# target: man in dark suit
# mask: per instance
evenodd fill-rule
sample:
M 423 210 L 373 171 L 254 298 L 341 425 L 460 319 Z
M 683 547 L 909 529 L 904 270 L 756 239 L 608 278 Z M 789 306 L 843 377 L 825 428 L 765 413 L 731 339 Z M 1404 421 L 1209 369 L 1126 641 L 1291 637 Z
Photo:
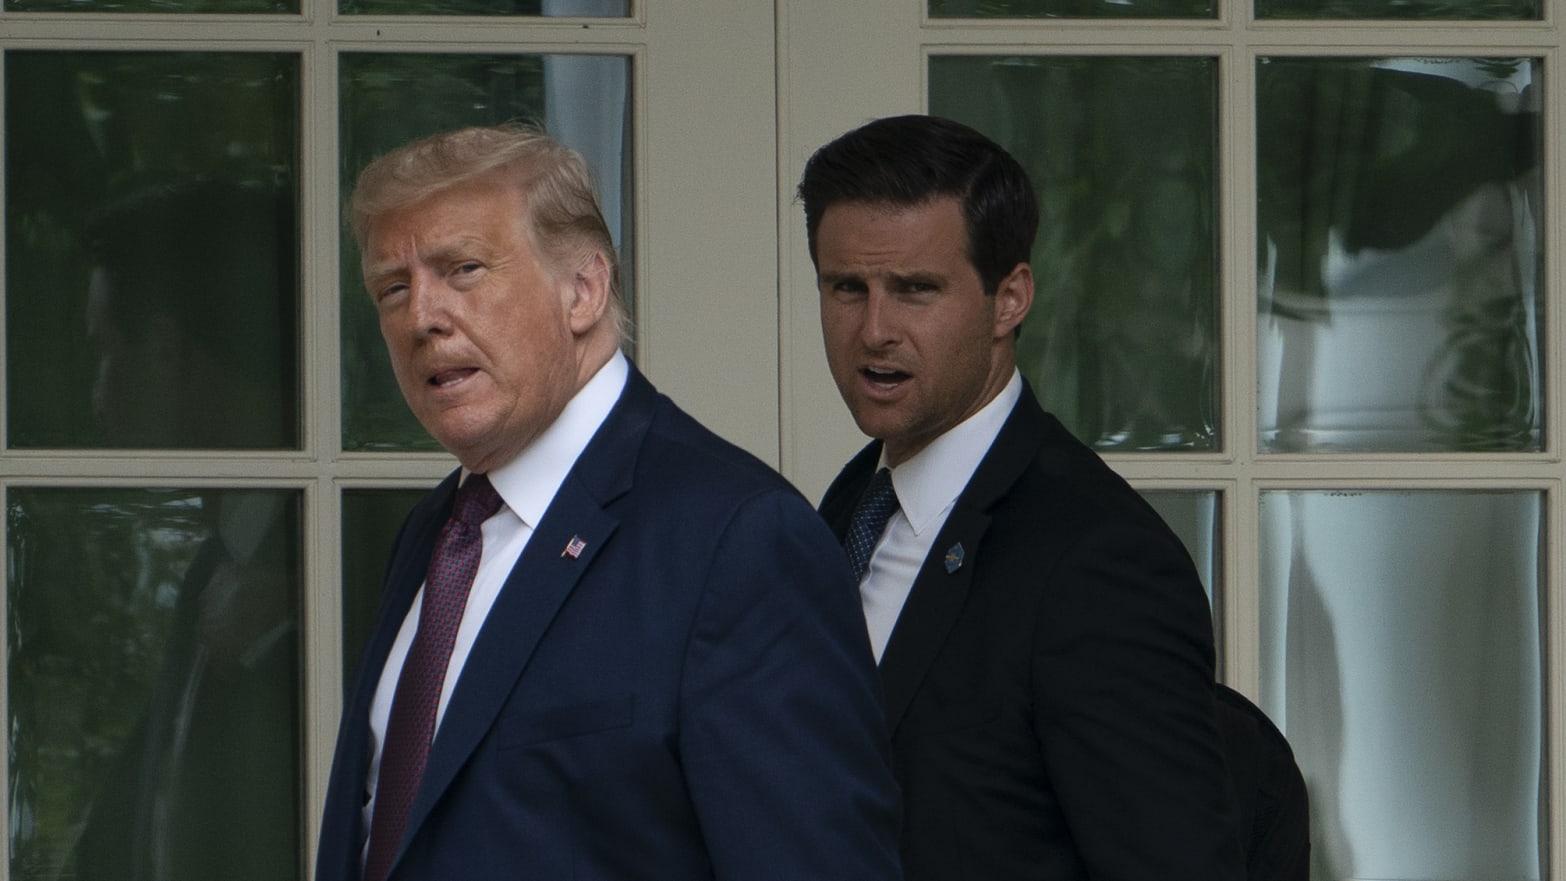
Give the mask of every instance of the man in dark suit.
M 421 422 L 463 465 L 411 513 L 396 542 L 379 617 L 346 704 L 325 806 L 317 881 L 540 879 L 896 879 L 896 793 L 885 756 L 873 666 L 842 553 L 810 506 L 771 469 L 708 432 L 653 389 L 620 352 L 625 317 L 616 292 L 614 253 L 581 158 L 532 128 L 464 129 L 414 143 L 377 160 L 360 177 L 350 209 L 367 282 L 401 390 Z M 472 586 L 447 596 L 455 572 L 469 572 Z
M 1243 877 L 1240 837 L 1214 710 L 1214 650 L 1207 599 L 1183 546 L 1139 495 L 1040 407 L 1015 366 L 1015 336 L 1035 293 L 1028 259 L 1039 216 L 1030 183 L 1017 161 L 976 131 L 939 118 L 913 116 L 876 120 L 822 147 L 808 162 L 799 188 L 818 280 L 824 341 L 831 374 L 860 429 L 875 440 L 843 469 L 820 505 L 860 568 L 862 604 L 881 672 L 896 775 L 905 797 L 901 850 L 910 881 L 1045 879 L 1224 881 Z M 859 508 L 883 512 L 868 523 Z

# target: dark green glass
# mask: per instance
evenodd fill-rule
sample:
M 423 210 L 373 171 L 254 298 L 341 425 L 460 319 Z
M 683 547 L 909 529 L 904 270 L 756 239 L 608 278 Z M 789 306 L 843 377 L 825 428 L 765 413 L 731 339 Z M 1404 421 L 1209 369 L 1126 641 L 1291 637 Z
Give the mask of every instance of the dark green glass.
M 7 682 L 11 816 L 9 877 L 18 881 L 160 879 L 172 880 L 281 881 L 302 877 L 300 604 L 300 496 L 296 491 L 12 487 L 7 493 Z
M 12 51 L 5 53 L 7 373 L 8 442 L 15 447 L 193 449 L 295 448 L 300 444 L 298 212 L 299 58 L 290 54 Z
M 1256 18 L 1301 19 L 1331 19 L 1360 20 L 1371 19 L 1425 21 L 1492 20 L 1541 20 L 1543 15 L 1544 0 L 1255 0 Z
M 344 53 L 339 59 L 341 199 L 345 205 L 359 173 L 374 157 L 422 136 L 470 125 L 490 125 L 520 119 L 546 123 L 551 133 L 590 156 L 610 155 L 615 174 L 628 167 L 630 137 L 625 85 L 629 83 L 629 59 L 619 55 L 486 55 Z M 380 332 L 377 315 L 362 283 L 357 245 L 345 226 L 341 241 L 342 446 L 346 450 L 438 451 L 439 447 L 412 415 L 398 389 Z M 601 186 L 606 217 L 621 243 L 630 241 L 628 177 L 616 176 L 617 187 Z M 602 119 L 604 102 L 619 102 L 608 110 L 617 127 L 606 143 L 580 144 L 569 134 L 573 112 Z M 617 95 L 571 94 L 552 102 L 550 88 L 566 82 L 613 85 Z M 634 291 L 629 259 L 622 259 L 623 290 Z M 594 168 L 602 183 L 606 172 L 601 163 Z
M 627 17 L 630 13 L 630 0 L 338 0 L 338 10 L 344 14 L 379 15 L 425 15 L 591 17 Z
M 342 666 L 345 690 L 357 669 L 359 657 L 373 629 L 376 611 L 380 602 L 385 574 L 396 535 L 408 513 L 427 491 L 421 490 L 347 489 L 342 492 Z
M 1262 58 L 1257 67 L 1258 430 L 1263 451 L 1530 452 L 1543 447 L 1544 395 L 1541 349 L 1545 311 L 1540 60 L 1509 58 L 1288 58 Z
M 298 13 L 300 9 L 298 0 L 5 0 L 4 7 L 8 11 L 31 12 L 68 12 L 177 14 L 192 13 L 237 14 Z
M 970 124 L 1008 149 L 1026 167 L 1040 200 L 1041 221 L 1032 259 L 1037 294 L 1018 343 L 1018 365 L 1045 406 L 1080 438 L 1101 450 L 1211 450 L 1219 448 L 1219 355 L 1216 222 L 1216 59 L 1204 57 L 1023 57 L 937 56 L 930 61 L 930 112 Z
M 1214 0 L 928 0 L 929 15 L 933 18 L 1076 18 L 1081 19 L 1176 18 L 1211 18 L 1217 14 Z

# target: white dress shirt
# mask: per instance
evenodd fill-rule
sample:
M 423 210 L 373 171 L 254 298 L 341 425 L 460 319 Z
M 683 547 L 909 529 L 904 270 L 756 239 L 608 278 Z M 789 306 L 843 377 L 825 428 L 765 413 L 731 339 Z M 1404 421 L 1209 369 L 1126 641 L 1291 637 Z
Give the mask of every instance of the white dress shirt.
M 512 461 L 488 472 L 489 479 L 505 504 L 482 525 L 483 543 L 479 566 L 469 593 L 449 661 L 437 708 L 437 730 L 468 656 L 494 602 L 562 482 L 621 395 L 630 371 L 624 355 L 617 352 L 575 396 L 554 421 Z M 421 585 L 393 643 L 377 687 L 370 713 L 371 756 L 364 813 L 366 831 L 370 825 L 383 741 L 399 676 L 417 629 L 423 592 Z
M 890 471 L 899 504 L 874 548 L 860 587 L 861 599 L 875 659 L 879 662 L 914 582 L 936 538 L 961 494 L 1020 398 L 1022 387 L 1021 374 L 1015 370 L 1009 382 L 991 402 Z M 884 450 L 878 468 L 887 465 Z

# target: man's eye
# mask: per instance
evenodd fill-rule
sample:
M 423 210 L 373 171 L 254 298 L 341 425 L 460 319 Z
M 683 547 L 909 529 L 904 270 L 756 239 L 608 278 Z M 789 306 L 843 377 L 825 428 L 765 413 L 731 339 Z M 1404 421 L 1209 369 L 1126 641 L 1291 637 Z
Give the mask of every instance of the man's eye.
M 406 290 L 408 286 L 403 283 L 395 283 L 384 286 L 377 292 L 376 297 L 377 302 L 384 301 Z
M 457 265 L 454 270 L 454 274 L 462 275 L 467 274 L 471 274 L 478 271 L 483 267 L 477 261 L 468 261 Z

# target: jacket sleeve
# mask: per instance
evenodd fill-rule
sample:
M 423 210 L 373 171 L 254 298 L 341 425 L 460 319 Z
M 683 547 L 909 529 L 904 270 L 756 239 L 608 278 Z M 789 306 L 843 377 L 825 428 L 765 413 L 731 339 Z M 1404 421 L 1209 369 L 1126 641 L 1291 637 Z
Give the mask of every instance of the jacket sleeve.
M 739 881 L 810 878 L 861 881 L 901 878 L 897 854 L 897 793 L 890 770 L 876 674 L 855 589 L 842 550 L 803 499 L 787 492 L 768 492 L 745 503 L 719 539 L 681 679 L 681 751 L 688 785 L 718 878 Z
M 1040 616 L 1035 643 L 1035 725 L 1045 765 L 1089 877 L 1109 881 L 1239 881 L 1244 875 L 1237 812 L 1216 721 L 1212 631 L 1207 597 L 1177 540 L 1161 530 L 1115 524 L 1089 529 L 1057 562 L 1058 571 L 1050 573 L 1055 599 Z

